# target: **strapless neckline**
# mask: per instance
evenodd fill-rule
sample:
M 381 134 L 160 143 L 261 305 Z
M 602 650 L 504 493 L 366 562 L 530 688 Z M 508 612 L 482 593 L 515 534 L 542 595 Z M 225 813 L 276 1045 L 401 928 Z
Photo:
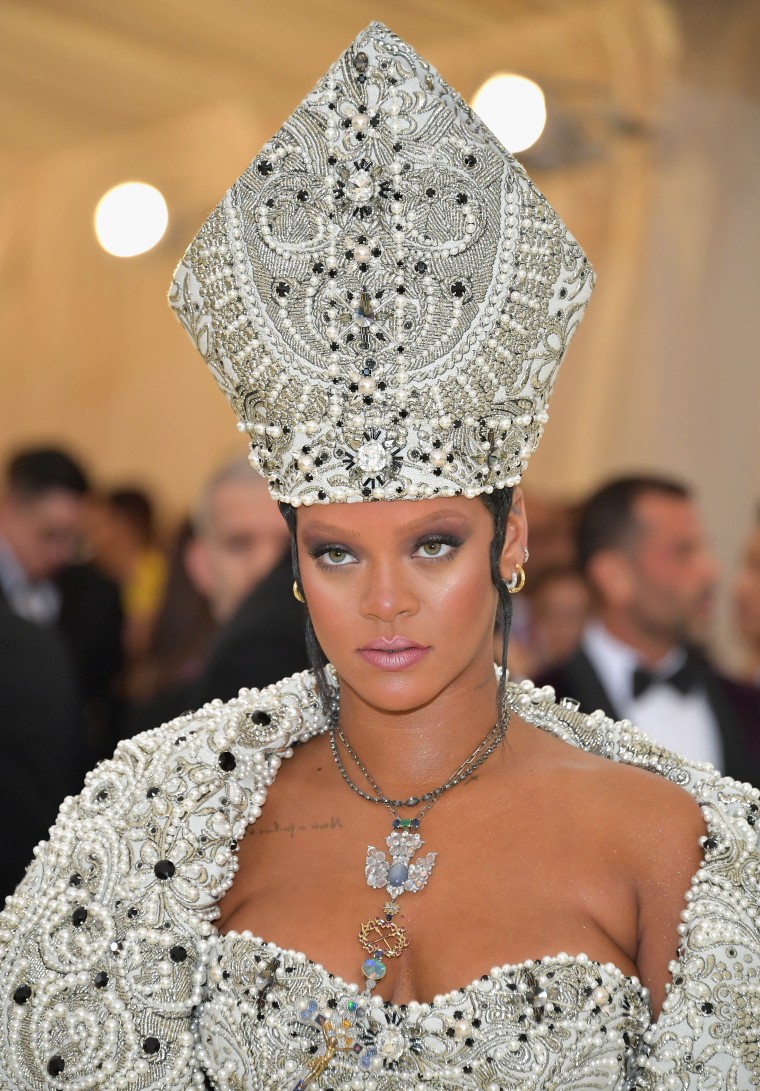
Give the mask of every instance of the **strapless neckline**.
M 373 996 L 373 1003 L 386 1009 L 403 1012 L 411 1009 L 423 1013 L 446 1009 L 473 991 L 487 992 L 498 982 L 538 971 L 542 973 L 551 972 L 553 967 L 565 967 L 575 965 L 595 972 L 614 989 L 628 988 L 639 996 L 645 1006 L 651 1010 L 648 990 L 636 976 L 626 974 L 612 962 L 599 962 L 582 952 L 572 955 L 562 952 L 555 955 L 547 955 L 517 963 L 506 963 L 495 966 L 469 983 L 437 996 L 430 1002 L 413 1000 L 402 1005 Z M 254 934 L 250 930 L 221 932 L 214 928 L 209 940 L 213 946 L 223 949 L 229 944 L 250 946 L 252 954 L 257 953 L 259 957 L 279 958 L 283 966 L 298 965 L 308 968 L 316 975 L 330 982 L 334 989 L 358 996 L 362 990 L 360 985 L 347 981 L 310 958 L 303 952 L 285 948 Z

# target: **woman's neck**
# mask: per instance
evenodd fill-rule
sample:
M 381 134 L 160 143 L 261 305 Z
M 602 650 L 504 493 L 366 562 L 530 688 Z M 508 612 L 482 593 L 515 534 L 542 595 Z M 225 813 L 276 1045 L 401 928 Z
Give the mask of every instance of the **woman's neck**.
M 398 798 L 419 795 L 441 785 L 482 741 L 496 722 L 498 713 L 498 687 L 495 672 L 491 667 L 478 683 L 454 684 L 426 706 L 402 711 L 388 711 L 368 704 L 346 684 L 341 684 L 339 722 L 342 731 L 363 764 L 387 797 Z

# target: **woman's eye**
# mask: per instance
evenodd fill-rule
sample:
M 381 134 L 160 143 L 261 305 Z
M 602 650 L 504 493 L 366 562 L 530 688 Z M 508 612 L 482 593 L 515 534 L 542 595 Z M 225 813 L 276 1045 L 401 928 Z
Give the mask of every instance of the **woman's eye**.
M 418 553 L 427 557 L 441 557 L 451 552 L 453 546 L 449 543 L 437 540 L 422 543 L 418 549 Z
M 347 550 L 339 547 L 330 547 L 321 554 L 322 561 L 332 566 L 342 566 L 350 556 Z

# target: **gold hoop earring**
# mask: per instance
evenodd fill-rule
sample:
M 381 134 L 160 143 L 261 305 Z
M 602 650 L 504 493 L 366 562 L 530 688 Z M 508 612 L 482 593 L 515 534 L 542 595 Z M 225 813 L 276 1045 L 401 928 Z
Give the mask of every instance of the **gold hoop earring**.
M 515 571 L 510 580 L 506 583 L 507 589 L 510 594 L 516 594 L 520 592 L 525 585 L 526 579 L 525 571 L 523 565 L 518 563 L 515 567 Z
M 297 581 L 294 580 L 292 587 L 293 596 L 294 596 L 296 600 L 303 604 L 305 604 L 306 601 L 299 588 Z

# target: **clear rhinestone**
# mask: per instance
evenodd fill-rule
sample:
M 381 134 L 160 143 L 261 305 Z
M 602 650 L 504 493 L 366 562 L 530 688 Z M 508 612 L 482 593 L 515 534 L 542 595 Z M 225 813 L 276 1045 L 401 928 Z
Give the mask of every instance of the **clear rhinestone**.
M 387 455 L 385 450 L 381 443 L 373 441 L 364 444 L 358 451 L 356 460 L 359 467 L 364 471 L 368 473 L 375 473 L 379 472 L 385 468 L 387 464 Z

